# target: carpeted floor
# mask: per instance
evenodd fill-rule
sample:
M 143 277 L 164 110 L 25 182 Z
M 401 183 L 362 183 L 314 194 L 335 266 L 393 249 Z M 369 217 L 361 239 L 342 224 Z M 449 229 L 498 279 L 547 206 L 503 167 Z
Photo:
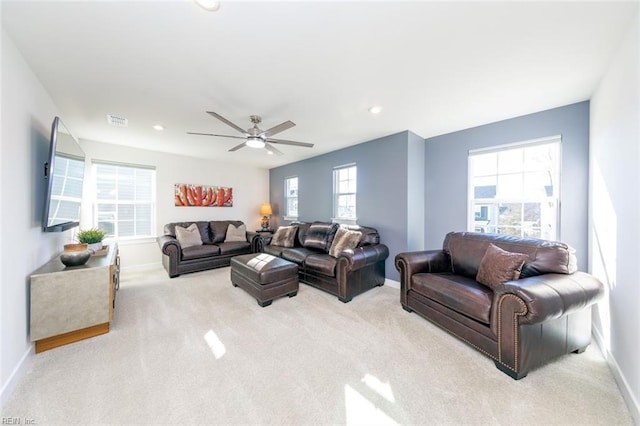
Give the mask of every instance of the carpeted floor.
M 516 382 L 497 370 L 492 361 L 417 315 L 405 312 L 400 306 L 398 290 L 385 286 L 367 292 L 345 305 L 335 297 L 302 284 L 297 297 L 276 299 L 271 306 L 262 309 L 246 292 L 231 285 L 228 268 L 186 275 L 170 280 L 162 268 L 141 272 L 124 272 L 116 303 L 116 314 L 109 334 L 35 355 L 31 367 L 2 412 L 2 416 L 48 424 L 514 424 L 632 424 L 632 420 L 606 364 L 594 343 L 584 354 L 566 356 Z

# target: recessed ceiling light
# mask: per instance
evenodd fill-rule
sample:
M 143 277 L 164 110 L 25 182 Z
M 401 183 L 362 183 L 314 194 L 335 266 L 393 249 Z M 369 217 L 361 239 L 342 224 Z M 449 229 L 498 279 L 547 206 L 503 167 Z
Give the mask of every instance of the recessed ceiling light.
M 381 112 L 382 111 L 382 107 L 378 105 L 373 105 L 375 106 L 370 107 L 368 111 L 373 114 L 377 114 Z
M 218 0 L 195 0 L 196 4 L 197 4 L 205 10 L 213 12 L 218 10 L 220 6 L 220 1 Z
M 153 128 L 154 129 L 157 131 L 163 131 L 165 129 L 164 126 L 157 124 L 158 125 L 154 125 Z

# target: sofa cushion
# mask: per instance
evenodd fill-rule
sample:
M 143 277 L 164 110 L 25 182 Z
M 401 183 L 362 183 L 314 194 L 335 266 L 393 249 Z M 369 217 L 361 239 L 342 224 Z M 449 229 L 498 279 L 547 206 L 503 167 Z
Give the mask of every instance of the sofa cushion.
M 274 256 L 281 257 L 282 251 L 286 249 L 284 248 L 286 247 L 276 246 L 269 244 L 270 245 L 265 245 L 261 248 L 263 252 Z
M 504 250 L 492 244 L 489 244 L 479 266 L 478 272 L 475 280 L 493 289 L 505 282 L 518 279 L 525 261 L 528 260 L 528 256 L 520 253 L 512 253 Z
M 521 278 L 549 273 L 571 274 L 577 270 L 577 261 L 574 249 L 566 244 L 559 242 L 528 238 L 524 238 L 501 234 L 496 234 L 469 232 L 452 232 L 446 235 L 443 245 L 443 249 L 450 259 L 452 270 L 458 274 L 475 279 L 480 263 L 488 245 L 493 244 L 509 252 L 526 254 L 529 258 L 522 269 Z
M 298 227 L 297 237 L 295 238 L 294 243 L 294 247 L 297 246 L 303 247 L 306 235 L 307 232 L 311 224 L 310 223 L 298 222 L 292 222 L 291 225 L 294 225 Z
M 453 310 L 488 325 L 490 322 L 490 314 L 493 297 L 493 291 L 487 287 L 475 281 L 476 280 L 449 273 L 419 273 L 411 276 L 412 290 Z
M 281 257 L 285 259 L 293 262 L 299 265 L 303 265 L 306 258 L 311 255 L 316 254 L 323 253 L 318 250 L 308 248 L 300 247 L 296 247 L 294 248 L 287 248 L 282 251 Z
M 216 246 L 218 246 L 220 250 L 220 255 L 225 255 L 247 253 L 251 251 L 251 244 L 246 241 L 230 241 L 228 242 L 217 243 Z
M 362 236 L 362 233 L 358 231 L 351 231 L 344 227 L 339 227 L 336 233 L 330 248 L 329 251 L 329 255 L 335 258 L 339 256 L 343 251 L 348 250 L 352 250 L 356 248 Z
M 296 236 L 297 226 L 280 226 L 276 231 L 271 240 L 270 245 L 284 247 L 294 247 L 294 240 Z
M 304 241 L 304 247 L 309 248 L 314 248 L 328 252 L 336 232 L 340 225 L 336 223 L 314 222 L 308 228 Z
M 236 226 L 230 223 L 227 228 L 226 236 L 224 242 L 247 242 L 246 231 L 246 226 L 243 224 L 239 226 Z
M 216 244 L 225 241 L 227 229 L 230 223 L 237 227 L 244 223 L 241 221 L 235 221 L 226 220 L 222 221 L 209 221 L 209 227 L 211 234 L 211 239 L 212 243 Z
M 335 269 L 337 263 L 337 259 L 328 254 L 312 254 L 307 256 L 304 262 L 306 271 L 312 269 L 312 270 L 326 276 L 333 277 L 335 276 Z
M 199 221 L 193 222 L 179 222 L 169 223 L 164 226 L 164 234 L 176 237 L 175 227 L 180 226 L 186 228 L 195 223 L 199 230 L 201 238 L 203 244 L 211 244 L 211 239 L 208 222 L 203 221 Z
M 180 244 L 181 248 L 185 248 L 202 245 L 202 241 L 199 230 L 196 224 L 194 223 L 186 228 L 179 226 L 175 227 L 176 238 Z
M 199 246 L 194 246 L 182 249 L 182 260 L 190 260 L 216 256 L 220 255 L 220 248 L 215 245 L 201 245 Z

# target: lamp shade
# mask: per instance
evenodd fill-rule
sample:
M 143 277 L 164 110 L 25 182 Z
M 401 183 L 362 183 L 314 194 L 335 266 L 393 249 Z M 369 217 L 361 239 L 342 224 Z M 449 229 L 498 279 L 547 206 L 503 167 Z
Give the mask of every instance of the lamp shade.
M 272 215 L 272 209 L 270 204 L 262 204 L 260 208 L 260 213 L 261 215 L 266 216 Z

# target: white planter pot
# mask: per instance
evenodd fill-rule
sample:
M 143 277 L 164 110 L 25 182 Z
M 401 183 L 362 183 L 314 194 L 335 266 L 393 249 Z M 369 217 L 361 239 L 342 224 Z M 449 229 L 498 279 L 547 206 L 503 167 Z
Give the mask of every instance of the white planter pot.
M 88 244 L 88 247 L 86 247 L 94 253 L 102 249 L 103 245 L 102 241 L 97 243 L 94 243 Z

